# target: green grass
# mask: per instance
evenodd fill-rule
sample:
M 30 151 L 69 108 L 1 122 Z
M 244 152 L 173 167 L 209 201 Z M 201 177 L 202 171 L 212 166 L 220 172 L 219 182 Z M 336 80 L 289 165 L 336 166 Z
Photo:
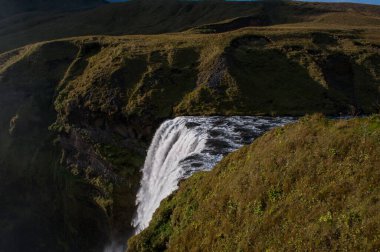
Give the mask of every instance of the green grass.
M 129 240 L 129 251 L 296 251 L 376 250 L 380 248 L 379 233 L 379 184 L 380 174 L 378 170 L 380 163 L 378 155 L 380 148 L 380 117 L 376 116 L 361 119 L 341 120 L 329 120 L 320 116 L 308 116 L 294 124 L 268 132 L 253 143 L 227 156 L 210 172 L 199 173 L 182 183 L 178 191 L 162 202 L 149 227 L 140 234 Z
M 285 5 L 262 7 L 261 3 L 249 2 L 238 3 L 203 1 L 167 1 L 131 1 L 127 3 L 104 5 L 97 8 L 73 11 L 43 11 L 22 13 L 1 19 L 1 10 L 0 14 L 0 53 L 33 43 L 49 40 L 92 35 L 158 34 L 184 31 L 199 32 L 210 32 L 214 26 L 223 27 L 228 26 L 234 30 L 248 25 L 236 24 L 236 20 L 246 17 L 253 17 L 253 20 L 260 20 L 252 23 L 282 24 L 297 23 L 305 21 L 310 22 L 310 26 L 319 26 L 333 27 L 338 25 L 351 27 L 358 26 L 362 27 L 379 24 L 378 17 L 380 12 L 378 6 L 361 5 L 357 4 L 309 3 L 297 2 Z M 2 10 L 9 14 L 5 6 Z
M 121 113 L 124 117 L 143 116 L 159 119 L 176 115 L 219 114 L 282 115 L 286 114 L 301 115 L 306 113 L 321 112 L 328 114 L 346 113 L 378 113 L 379 85 L 379 75 L 377 71 L 379 61 L 377 49 L 361 35 L 347 30 L 317 32 L 304 28 L 293 29 L 283 28 L 278 30 L 268 29 L 247 29 L 224 34 L 208 35 L 198 35 L 192 34 L 182 35 L 136 36 L 125 38 L 85 38 L 72 42 L 83 48 L 93 44 L 97 45 L 98 50 L 87 54 L 84 49 L 77 57 L 61 82 L 55 107 L 63 117 L 67 117 L 71 107 L 80 106 L 91 111 L 98 111 L 112 117 Z M 319 37 L 334 38 L 334 43 L 316 39 L 317 33 Z M 336 73 L 340 70 L 347 78 L 342 80 Z M 216 40 L 212 45 L 207 43 L 208 39 Z M 348 39 L 357 43 L 346 44 Z
M 139 169 L 143 162 L 145 151 L 156 129 L 163 120 L 181 115 L 297 115 L 317 112 L 332 114 L 378 113 L 380 92 L 379 26 L 373 20 L 378 17 L 377 8 L 358 5 L 331 5 L 298 3 L 283 7 L 279 13 L 290 15 L 289 19 L 272 16 L 275 25 L 264 27 L 234 27 L 228 32 L 208 33 L 202 25 L 217 22 L 218 29 L 226 24 L 229 28 L 244 16 L 252 15 L 259 10 L 255 4 L 178 3 L 159 12 L 144 13 L 148 20 L 135 17 L 128 21 L 121 19 L 121 24 L 108 19 L 131 7 L 125 4 L 63 15 L 56 19 L 42 22 L 31 13 L 25 20 L 34 20 L 22 34 L 17 32 L 24 22 L 9 26 L 17 17 L 0 21 L 0 49 L 2 43 L 12 48 L 26 43 L 54 38 L 52 29 L 59 38 L 88 34 L 94 35 L 42 42 L 0 54 L 0 162 L 8 165 L 1 171 L 8 180 L 14 182 L 12 189 L 20 187 L 21 193 L 28 190 L 23 184 L 26 179 L 48 197 L 64 186 L 65 190 L 51 207 L 48 200 L 42 201 L 54 219 L 64 215 L 67 225 L 52 235 L 52 247 L 59 239 L 59 244 L 69 250 L 76 245 L 73 238 L 79 233 L 85 234 L 77 245 L 84 250 L 90 250 L 112 235 L 119 239 L 125 238 L 133 231 L 130 225 L 140 178 Z M 251 211 L 258 215 L 265 215 L 268 203 L 280 201 L 284 196 L 285 189 L 274 185 L 265 194 L 270 200 L 258 199 L 249 203 Z M 46 146 L 59 145 L 53 157 L 59 164 L 55 166 L 34 162 L 38 156 L 47 157 L 49 152 L 39 154 L 42 140 L 48 136 Z M 111 34 L 124 33 L 126 28 L 130 33 L 155 33 L 184 30 L 186 32 L 154 35 L 94 36 L 103 33 L 105 22 Z M 20 208 L 12 220 L 26 213 L 22 223 L 37 218 L 39 207 L 28 209 Z M 227 201 L 225 206 L 230 217 L 239 214 L 239 205 L 234 201 Z M 165 224 L 156 242 L 159 246 L 174 229 Z M 13 207 L 23 200 L 12 192 L 2 197 Z M 185 219 L 190 222 L 199 204 L 194 201 L 186 209 Z M 84 19 L 92 24 L 81 29 L 69 24 Z M 321 221 L 334 217 L 334 212 L 326 209 L 321 215 Z M 49 173 L 57 169 L 64 169 L 72 174 L 58 173 L 56 178 Z M 358 26 L 346 25 L 360 17 Z M 48 184 L 56 179 L 63 179 L 55 185 Z M 159 22 L 159 26 L 150 26 L 152 20 Z M 44 178 L 35 179 L 40 170 Z M 328 15 L 328 19 L 320 20 L 321 14 Z M 10 224 L 6 222 L 4 230 L 10 230 Z M 333 147 L 329 153 L 339 153 Z M 81 210 L 91 208 L 91 214 Z M 156 21 L 169 16 L 165 22 Z M 104 24 L 97 30 L 97 22 Z M 24 244 L 40 243 L 32 240 Z M 224 234 L 218 232 L 218 237 L 222 239 Z M 7 214 L 16 208 L 9 207 Z M 97 235 L 86 235 L 92 231 Z M 351 12 L 344 11 L 349 7 Z

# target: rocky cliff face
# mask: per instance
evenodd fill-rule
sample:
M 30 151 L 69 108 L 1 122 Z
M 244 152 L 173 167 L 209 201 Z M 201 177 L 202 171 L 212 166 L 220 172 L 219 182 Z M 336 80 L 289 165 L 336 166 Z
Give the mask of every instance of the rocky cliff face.
M 165 119 L 180 115 L 300 115 L 308 113 L 345 114 L 374 113 L 379 111 L 379 55 L 380 45 L 374 28 L 360 31 L 345 29 L 319 31 L 315 29 L 278 27 L 239 30 L 226 33 L 206 34 L 187 33 L 151 36 L 107 37 L 85 37 L 35 44 L 0 55 L 0 104 L 1 136 L 0 147 L 1 181 L 4 187 L 0 198 L 8 205 L 0 211 L 6 222 L 0 232 L 5 238 L 0 245 L 8 250 L 40 250 L 99 251 L 110 237 L 121 240 L 131 233 L 130 223 L 134 209 L 136 191 L 140 180 L 139 169 L 143 163 L 146 149 L 156 128 Z M 14 243 L 21 235 L 25 243 Z M 32 231 L 37 225 L 40 229 Z
M 10 60 L 14 59 L 13 65 L 2 64 L 7 70 L 1 74 L 1 102 L 0 117 L 6 119 L 1 121 L 1 146 L 0 150 L 2 191 L 1 198 L 5 207 L 1 209 L 1 215 L 4 222 L 0 232 L 3 237 L 0 244 L 1 249 L 9 251 L 41 251 L 56 250 L 61 251 L 68 249 L 73 251 L 94 247 L 100 247 L 106 240 L 107 221 L 105 215 L 87 194 L 96 193 L 96 189 L 72 176 L 65 167 L 66 163 L 62 160 L 62 153 L 63 145 L 59 144 L 59 139 L 56 133 L 49 130 L 49 126 L 56 120 L 56 112 L 54 108 L 54 101 L 56 85 L 64 75 L 67 68 L 75 57 L 79 50 L 73 45 L 58 42 L 50 44 L 38 46 L 22 52 L 29 56 L 23 59 L 18 58 L 18 52 L 8 54 Z M 90 241 L 77 236 L 78 232 L 90 237 L 95 237 Z

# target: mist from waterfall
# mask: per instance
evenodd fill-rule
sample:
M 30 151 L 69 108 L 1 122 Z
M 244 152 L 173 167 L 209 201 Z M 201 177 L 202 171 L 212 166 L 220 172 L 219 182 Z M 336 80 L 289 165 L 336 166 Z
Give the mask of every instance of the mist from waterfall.
M 179 117 L 164 122 L 156 132 L 148 151 L 142 171 L 143 175 L 140 188 L 137 195 L 137 211 L 134 219 L 132 223 L 138 233 L 147 227 L 155 211 L 159 206 L 161 201 L 178 188 L 178 181 L 185 179 L 197 171 L 206 171 L 210 170 L 227 154 L 239 148 L 245 144 L 249 144 L 260 135 L 271 128 L 292 122 L 295 119 L 286 117 L 280 118 L 255 117 L 245 116 L 234 116 L 232 117 Z

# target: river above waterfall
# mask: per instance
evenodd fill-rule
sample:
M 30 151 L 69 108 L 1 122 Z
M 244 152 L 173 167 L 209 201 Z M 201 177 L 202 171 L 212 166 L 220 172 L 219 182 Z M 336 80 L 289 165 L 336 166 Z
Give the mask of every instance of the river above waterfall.
M 140 188 L 137 195 L 137 210 L 132 224 L 136 229 L 137 234 L 147 227 L 155 211 L 159 206 L 160 202 L 178 188 L 178 182 L 191 176 L 194 172 L 201 171 L 209 171 L 227 154 L 247 144 L 252 143 L 254 139 L 273 127 L 282 126 L 295 120 L 294 118 L 286 117 L 262 117 L 242 116 L 222 117 L 218 116 L 210 117 L 198 117 L 191 116 L 187 117 L 178 117 L 174 119 L 165 121 L 156 132 L 148 151 L 142 171 L 143 174 Z

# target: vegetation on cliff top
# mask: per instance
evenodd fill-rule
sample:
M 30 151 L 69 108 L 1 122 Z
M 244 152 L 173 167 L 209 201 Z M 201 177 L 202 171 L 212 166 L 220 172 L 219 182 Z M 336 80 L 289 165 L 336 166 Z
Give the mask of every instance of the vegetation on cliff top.
M 375 251 L 380 248 L 379 227 L 380 159 L 380 116 L 375 116 L 361 119 L 339 120 L 331 120 L 317 115 L 303 118 L 297 123 L 273 130 L 256 140 L 253 144 L 228 155 L 210 172 L 202 172 L 181 183 L 177 192 L 162 202 L 149 227 L 140 234 L 129 240 L 129 251 L 305 251 L 356 251 L 360 250 Z
M 0 55 L 0 179 L 5 189 L 0 196 L 8 206 L 0 210 L 4 220 L 0 233 L 9 237 L 0 243 L 0 247 L 16 246 L 15 250 L 23 250 L 27 247 L 66 250 L 98 251 L 111 234 L 122 240 L 132 232 L 131 220 L 135 206 L 135 197 L 140 178 L 139 169 L 143 162 L 146 149 L 155 130 L 163 120 L 180 115 L 300 115 L 317 112 L 335 114 L 375 113 L 379 111 L 380 61 L 380 36 L 377 9 L 355 5 L 351 11 L 336 11 L 337 5 L 319 5 L 313 10 L 313 4 L 296 4 L 284 10 L 301 15 L 302 19 L 293 19 L 288 23 L 273 16 L 274 20 L 256 16 L 256 6 L 248 3 L 229 9 L 226 21 L 217 20 L 219 8 L 212 8 L 217 3 L 206 3 L 210 19 L 194 22 L 191 10 L 199 11 L 203 6 L 183 7 L 179 13 L 186 12 L 186 19 L 174 29 L 179 30 L 190 24 L 201 25 L 181 33 L 111 37 L 107 36 L 80 37 L 39 43 L 23 47 Z M 49 219 L 22 244 L 12 242 L 21 230 L 27 236 L 45 213 L 49 213 Z M 15 47 L 20 33 L 4 31 L 0 33 L 12 39 L 2 41 Z M 45 24 L 37 22 L 30 28 L 37 32 Z M 236 16 L 237 10 L 245 10 L 248 16 Z M 151 34 L 163 31 L 160 27 L 152 27 Z M 273 20 L 261 27 L 257 21 Z M 135 28 L 150 27 L 149 22 Z M 218 21 L 218 23 L 203 25 L 207 21 Z M 48 237 L 45 243 L 37 237 Z M 83 234 L 80 240 L 76 238 L 78 234 Z M 61 29 L 53 25 L 54 31 Z

